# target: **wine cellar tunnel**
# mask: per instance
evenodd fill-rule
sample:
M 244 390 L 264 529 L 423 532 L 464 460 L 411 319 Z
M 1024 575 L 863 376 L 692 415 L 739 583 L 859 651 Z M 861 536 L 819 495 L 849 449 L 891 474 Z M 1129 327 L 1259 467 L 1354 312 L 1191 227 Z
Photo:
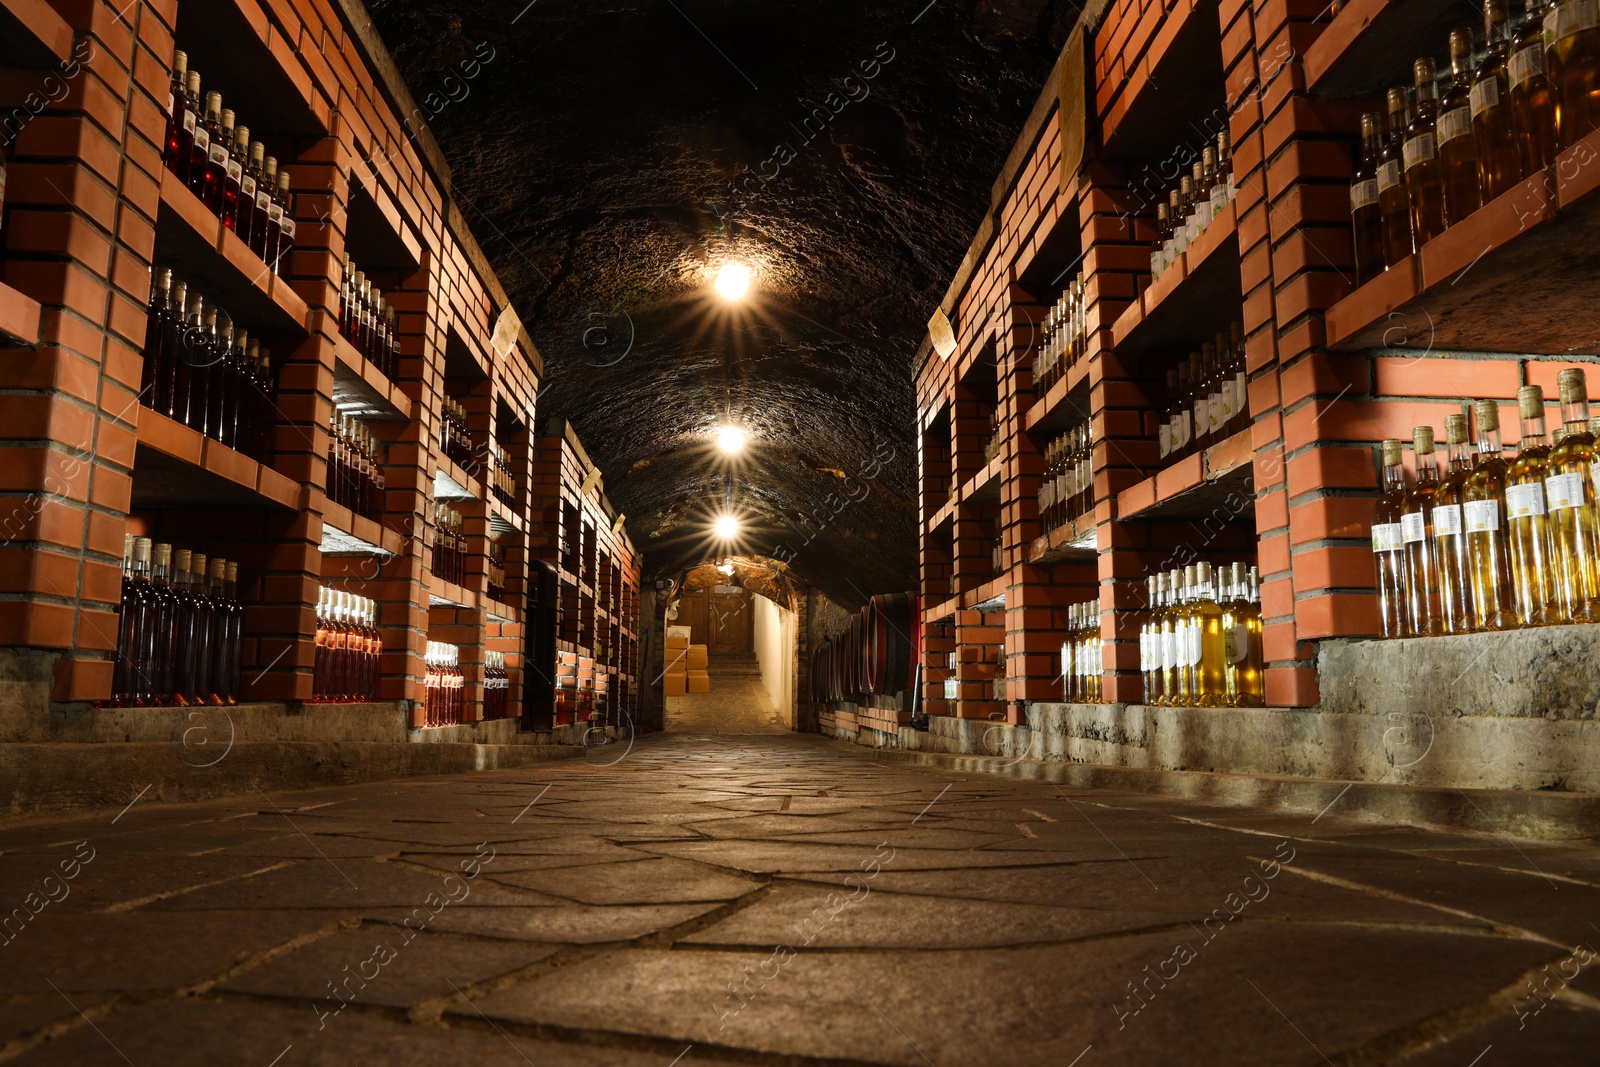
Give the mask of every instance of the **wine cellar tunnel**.
M 1599 1030 L 1600 848 L 1600 420 L 1587 395 L 1600 380 L 1600 0 L 811 0 L 514 0 L 0 0 L 0 951 L 0 1064 L 939 1064 L 1215 1063 L 1589 1063 Z

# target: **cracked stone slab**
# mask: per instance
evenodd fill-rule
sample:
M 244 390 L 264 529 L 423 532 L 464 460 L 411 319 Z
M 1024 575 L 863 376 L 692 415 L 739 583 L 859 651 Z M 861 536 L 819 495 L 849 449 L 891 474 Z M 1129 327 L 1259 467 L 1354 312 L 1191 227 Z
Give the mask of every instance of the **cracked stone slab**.
M 512 905 L 538 903 L 540 898 L 499 884 L 484 876 L 493 874 L 496 857 L 478 866 L 479 876 L 466 879 L 458 864 L 473 857 L 464 855 L 453 871 L 428 872 L 397 863 L 345 858 L 337 862 L 318 860 L 300 862 L 253 877 L 180 895 L 146 905 L 149 910 L 188 911 L 256 906 L 276 909 L 407 907 L 422 905 L 431 895 L 442 897 L 466 895 L 465 900 L 481 904 Z
M 430 924 L 433 930 L 538 942 L 595 943 L 631 940 L 678 926 L 714 910 L 721 905 L 702 904 L 593 906 L 577 904 L 527 907 L 485 907 L 461 909 L 448 908 Z
M 626 904 L 659 904 L 732 900 L 755 888 L 749 878 L 719 868 L 668 857 L 641 857 L 630 863 L 608 863 L 578 870 L 570 868 L 536 871 L 522 870 L 496 873 L 496 880 L 589 904 L 603 905 Z

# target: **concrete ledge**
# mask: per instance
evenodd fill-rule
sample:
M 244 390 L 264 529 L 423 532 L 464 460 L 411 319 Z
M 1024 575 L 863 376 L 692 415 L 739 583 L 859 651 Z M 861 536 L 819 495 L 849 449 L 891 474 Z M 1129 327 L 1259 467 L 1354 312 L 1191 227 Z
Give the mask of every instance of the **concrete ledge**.
M 1158 794 L 1213 804 L 1308 813 L 1360 814 L 1391 822 L 1424 826 L 1447 826 L 1542 840 L 1593 840 L 1600 835 L 1600 795 L 1502 790 L 1464 790 L 1296 777 L 1157 770 L 880 748 L 877 758 L 970 773 L 985 773 L 1066 785 Z
M 138 742 L 119 744 L 0 744 L 0 782 L 6 783 L 5 815 L 15 818 L 99 809 L 119 810 L 143 792 L 140 802 L 199 800 L 400 778 L 510 769 L 581 756 L 586 750 L 577 746 L 546 744 L 487 745 L 293 741 L 205 745 Z
M 51 711 L 48 718 L 12 739 L 25 742 L 104 743 L 165 742 L 192 746 L 205 743 L 205 739 L 243 743 L 283 741 L 396 743 L 408 741 L 408 711 L 401 702 L 325 705 L 245 704 L 228 707 L 163 708 L 77 708 Z

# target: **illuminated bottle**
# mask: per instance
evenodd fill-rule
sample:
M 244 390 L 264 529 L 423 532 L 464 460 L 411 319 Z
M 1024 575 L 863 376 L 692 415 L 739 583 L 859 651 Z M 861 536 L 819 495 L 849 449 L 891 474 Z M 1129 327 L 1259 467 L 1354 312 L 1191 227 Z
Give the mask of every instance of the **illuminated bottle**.
M 1382 444 L 1383 477 L 1382 482 L 1383 494 L 1375 504 L 1372 542 L 1376 568 L 1377 589 L 1383 636 L 1392 638 L 1410 636 L 1409 615 L 1406 608 L 1407 596 L 1406 558 L 1401 520 L 1406 494 L 1402 461 L 1402 445 L 1398 439 L 1385 439 Z
M 193 671 L 192 684 L 187 695 L 187 705 L 196 706 L 212 702 L 214 659 L 214 622 L 216 606 L 207 584 L 207 557 L 200 553 L 192 553 L 189 574 L 189 591 L 194 602 L 190 617 L 189 638 L 193 653 Z
M 220 216 L 223 208 L 223 192 L 229 159 L 229 146 L 231 142 L 231 131 L 224 131 L 221 119 L 221 94 L 214 91 L 206 94 L 205 112 L 203 125 L 207 138 L 207 153 L 204 171 L 197 191 L 203 201 L 213 214 Z
M 1546 0 L 1528 0 L 1524 18 L 1518 27 L 1510 48 L 1507 71 L 1514 115 L 1522 174 L 1529 176 L 1553 163 L 1557 150 L 1556 95 L 1546 69 L 1546 43 L 1544 37 L 1544 14 L 1548 7 Z
M 1212 568 L 1208 562 L 1196 564 L 1196 588 L 1193 624 L 1198 653 L 1195 668 L 1195 683 L 1196 702 L 1199 706 L 1212 707 L 1227 706 L 1229 702 L 1226 689 L 1225 675 L 1228 662 L 1228 635 L 1223 625 L 1223 610 L 1218 601 Z
M 1412 253 L 1415 244 L 1410 202 L 1403 171 L 1405 134 L 1409 116 L 1409 103 L 1406 89 L 1397 87 L 1388 90 L 1388 136 L 1379 154 L 1376 175 L 1385 264 L 1391 268 Z
M 1546 12 L 1543 19 L 1543 33 L 1546 49 L 1547 76 L 1554 90 L 1559 127 L 1558 142 L 1562 147 L 1570 147 L 1600 126 L 1600 8 L 1594 0 L 1558 0 Z
M 1176 572 L 1179 576 L 1179 588 L 1174 610 L 1174 624 L 1177 656 L 1176 673 L 1176 703 L 1182 706 L 1195 706 L 1198 702 L 1199 637 L 1194 609 L 1195 590 L 1197 582 L 1195 565 L 1191 564 Z
M 217 210 L 225 228 L 236 231 L 239 206 L 240 185 L 243 174 L 242 159 L 234 153 L 237 140 L 234 112 L 230 109 L 223 109 L 220 114 L 221 137 L 219 141 L 223 158 L 222 173 L 219 186 Z
M 1177 616 L 1179 576 L 1181 572 L 1174 570 L 1160 577 L 1159 587 L 1161 592 L 1162 606 L 1159 622 L 1159 633 L 1162 677 L 1159 704 L 1173 706 L 1181 703 L 1178 686 L 1178 641 Z
M 315 609 L 316 622 L 313 671 L 313 702 L 327 702 L 330 645 L 329 604 L 331 590 L 325 585 L 319 586 L 317 603 Z
M 205 103 L 208 98 L 200 93 L 201 79 L 199 72 L 190 70 L 188 74 L 188 96 L 196 105 L 196 122 L 189 140 L 189 157 L 180 175 L 188 186 L 197 196 L 203 192 L 209 157 L 209 131 L 205 122 Z
M 1260 707 L 1264 705 L 1262 642 L 1262 623 L 1259 603 L 1258 572 L 1256 567 L 1237 563 L 1231 565 L 1231 591 L 1227 606 L 1227 661 L 1225 679 L 1229 705 L 1243 707 Z
M 1513 592 L 1505 511 L 1505 479 L 1510 463 L 1504 458 L 1499 425 L 1499 407 L 1494 400 L 1479 400 L 1474 406 L 1477 429 L 1477 458 L 1462 490 L 1462 517 L 1466 540 L 1473 630 L 1505 630 L 1521 626 Z
M 276 160 L 268 167 L 264 143 L 257 141 L 250 145 L 250 173 L 254 186 L 254 197 L 251 206 L 251 218 L 248 234 L 248 243 L 253 253 L 265 262 L 270 228 L 271 188 L 276 179 Z
M 1553 579 L 1560 620 L 1579 623 L 1600 621 L 1600 540 L 1597 536 L 1595 477 L 1600 453 L 1590 432 L 1585 374 L 1582 369 L 1568 368 L 1557 375 L 1564 432 L 1559 443 L 1552 448 L 1545 465 L 1545 489 L 1552 556 Z
M 1516 123 L 1508 75 L 1509 44 L 1508 0 L 1489 0 L 1485 7 L 1486 53 L 1473 75 L 1470 96 L 1473 129 L 1478 153 L 1478 165 L 1483 201 L 1488 202 L 1514 187 L 1523 177 L 1522 164 L 1517 145 Z
M 1483 196 L 1480 182 L 1479 153 L 1472 116 L 1471 100 L 1473 43 L 1470 29 L 1460 28 L 1451 32 L 1449 42 L 1452 79 L 1439 100 L 1436 133 L 1444 198 L 1444 221 L 1446 226 L 1457 224 L 1482 205 Z
M 1401 523 L 1406 559 L 1406 599 L 1408 626 L 1413 636 L 1434 635 L 1446 632 L 1440 604 L 1439 571 L 1433 538 L 1435 493 L 1440 485 L 1432 426 L 1419 426 L 1414 429 L 1415 484 L 1402 503 Z
M 231 157 L 233 166 L 237 168 L 236 180 L 237 190 L 229 224 L 239 238 L 248 246 L 253 222 L 256 185 L 256 160 L 252 153 L 248 127 L 241 125 L 235 128 L 235 140 Z
M 158 604 L 157 595 L 150 581 L 152 546 L 149 538 L 134 538 L 128 579 L 123 588 L 121 615 L 122 639 L 119 646 L 127 651 L 126 686 L 119 702 L 122 706 L 148 706 L 161 703 L 161 698 L 154 688 L 154 661 L 157 642 Z
M 1419 248 L 1443 232 L 1445 227 L 1443 169 L 1438 153 L 1436 124 L 1438 116 L 1435 63 L 1431 58 L 1423 57 L 1413 63 L 1416 103 L 1415 113 L 1406 131 L 1403 147 L 1404 179 L 1410 204 L 1415 245 Z
M 1541 625 L 1560 620 L 1560 611 L 1555 602 L 1551 550 L 1544 484 L 1545 465 L 1550 449 L 1546 430 L 1543 392 L 1537 385 L 1519 387 L 1518 402 L 1522 431 L 1516 458 L 1507 469 L 1505 481 L 1505 504 L 1510 565 L 1516 607 L 1524 625 Z
M 1454 414 L 1445 418 L 1448 469 L 1434 494 L 1432 517 L 1434 556 L 1438 570 L 1439 602 L 1444 632 L 1452 634 L 1466 633 L 1473 630 L 1467 548 L 1462 516 L 1462 503 L 1466 481 L 1472 470 L 1466 415 Z
M 231 672 L 232 606 L 229 602 L 226 586 L 227 562 L 219 557 L 212 557 L 209 562 L 206 578 L 205 591 L 211 603 L 210 664 L 208 675 L 210 687 L 206 702 L 213 705 L 224 705 L 236 703 L 228 689 Z
M 1361 149 L 1350 189 L 1350 198 L 1354 243 L 1356 284 L 1360 285 L 1382 273 L 1385 267 L 1382 224 L 1377 181 L 1378 158 L 1381 151 L 1380 114 L 1371 111 L 1361 117 Z
M 1155 704 L 1158 690 L 1158 660 L 1155 647 L 1155 622 L 1158 608 L 1157 579 L 1153 574 L 1146 577 L 1146 593 L 1147 613 L 1140 630 L 1140 661 L 1144 704 Z
M 290 174 L 286 169 L 279 171 L 276 178 L 275 199 L 279 208 L 277 224 L 278 228 L 275 257 L 270 264 L 274 274 L 282 275 L 288 270 L 296 236 L 296 221 L 294 216 Z

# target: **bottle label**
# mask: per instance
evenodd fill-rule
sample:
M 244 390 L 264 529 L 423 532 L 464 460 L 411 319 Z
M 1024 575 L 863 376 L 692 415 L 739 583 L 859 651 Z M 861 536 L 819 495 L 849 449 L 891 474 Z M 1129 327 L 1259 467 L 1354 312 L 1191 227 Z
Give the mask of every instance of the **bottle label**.
M 241 198 L 248 201 L 253 201 L 255 196 L 256 187 L 254 178 L 244 174 L 239 177 Z
M 1142 630 L 1140 634 L 1140 668 L 1142 673 L 1149 673 L 1151 669 L 1152 658 L 1151 653 L 1151 640 L 1148 630 Z
M 296 231 L 296 224 L 294 219 L 286 214 L 283 214 L 280 219 L 283 240 L 292 242 Z
M 224 146 L 219 142 L 208 145 L 208 162 L 226 170 L 229 160 L 229 154 Z
M 1543 485 L 1537 482 L 1506 486 L 1505 493 L 1507 519 L 1530 518 L 1546 514 L 1546 505 Z
M 1209 195 L 1210 207 L 1213 218 L 1220 215 L 1227 205 L 1229 197 L 1227 185 L 1220 182 L 1212 186 Z
M 1554 511 L 1578 507 L 1586 503 L 1583 479 L 1580 473 L 1573 472 L 1548 476 L 1545 480 L 1545 493 L 1550 511 Z
M 1416 166 L 1433 160 L 1436 154 L 1436 146 L 1434 134 L 1430 133 L 1423 133 L 1405 140 L 1403 148 L 1403 157 L 1405 169 L 1409 170 Z
M 255 199 L 255 204 L 256 210 L 270 214 L 272 202 L 270 197 L 263 187 L 258 187 Z
M 1160 665 L 1163 670 L 1168 670 L 1178 665 L 1176 654 L 1176 633 L 1171 630 L 1163 630 L 1159 636 L 1159 645 Z
M 1472 86 L 1469 93 L 1471 115 L 1475 118 L 1487 110 L 1499 105 L 1498 78 L 1492 75 L 1477 80 Z
M 1041 511 L 1050 508 L 1053 504 L 1055 499 L 1053 482 L 1048 480 L 1043 483 L 1040 489 L 1038 496 L 1038 506 Z
M 1374 553 L 1383 553 L 1400 551 L 1404 544 L 1404 539 L 1401 525 L 1397 523 L 1374 524 L 1372 531 L 1372 544 Z
M 1462 518 L 1460 505 L 1446 505 L 1433 508 L 1434 537 L 1456 536 L 1462 534 Z
M 1248 399 L 1247 392 L 1248 384 L 1246 374 L 1242 369 L 1234 377 L 1234 387 L 1237 409 L 1241 413 L 1246 413 L 1248 409 Z
M 1213 393 L 1208 398 L 1206 404 L 1207 434 L 1215 434 L 1222 424 L 1222 407 L 1220 393 Z
M 1174 450 L 1181 448 L 1187 445 L 1190 439 L 1188 418 L 1184 412 L 1174 416 L 1171 429 L 1172 446 Z
M 208 152 L 210 144 L 209 139 L 209 135 L 203 127 L 197 125 L 193 127 L 194 140 L 193 140 L 195 151 Z
M 1226 632 L 1226 642 L 1228 661 L 1234 664 L 1243 663 L 1248 656 L 1250 645 L 1250 641 L 1248 625 L 1244 621 L 1235 619 Z
M 1426 541 L 1427 535 L 1427 518 L 1423 512 L 1415 512 L 1402 515 L 1401 528 L 1404 542 L 1409 543 Z
M 1547 49 L 1555 43 L 1580 32 L 1600 27 L 1600 10 L 1594 0 L 1566 0 L 1547 13 L 1543 24 L 1545 45 Z
M 1544 47 L 1542 42 L 1525 47 L 1516 53 L 1508 61 L 1508 79 L 1513 89 L 1527 82 L 1535 76 L 1544 74 Z
M 1237 411 L 1236 393 L 1237 385 L 1235 378 L 1225 378 L 1219 395 L 1221 407 L 1221 422 L 1224 426 L 1231 421 Z
M 1494 500 L 1466 501 L 1462 506 L 1463 512 L 1463 521 L 1466 532 L 1473 533 L 1495 532 L 1500 529 L 1500 510 L 1498 502 Z
M 275 224 L 281 223 L 283 215 L 281 206 L 274 202 L 269 202 L 266 209 L 269 221 Z
M 1389 161 L 1380 164 L 1377 169 L 1376 184 L 1380 194 L 1401 184 L 1401 176 L 1399 163 L 1395 161 Z
M 186 108 L 183 115 L 182 124 L 185 131 L 193 134 L 196 129 L 196 116 L 194 112 Z
M 242 169 L 236 161 L 230 159 L 226 165 L 226 171 L 228 180 L 238 183 L 242 180 Z
M 1183 665 L 1187 667 L 1197 666 L 1201 660 L 1201 626 L 1197 623 L 1191 623 L 1186 627 L 1185 636 L 1185 656 Z
M 1597 496 L 1600 496 L 1600 459 L 1591 464 L 1590 470 L 1591 478 L 1596 490 Z
M 1470 136 L 1472 132 L 1472 112 L 1469 106 L 1461 106 L 1452 109 L 1439 117 L 1437 125 L 1437 142 L 1442 145 L 1462 136 Z
M 1164 252 L 1159 251 L 1152 251 L 1150 255 L 1150 263 L 1152 279 L 1159 277 L 1162 272 L 1164 263 Z
M 1352 213 L 1377 203 L 1378 195 L 1378 185 L 1376 179 L 1367 179 L 1356 183 L 1351 186 L 1350 195 L 1351 209 Z

